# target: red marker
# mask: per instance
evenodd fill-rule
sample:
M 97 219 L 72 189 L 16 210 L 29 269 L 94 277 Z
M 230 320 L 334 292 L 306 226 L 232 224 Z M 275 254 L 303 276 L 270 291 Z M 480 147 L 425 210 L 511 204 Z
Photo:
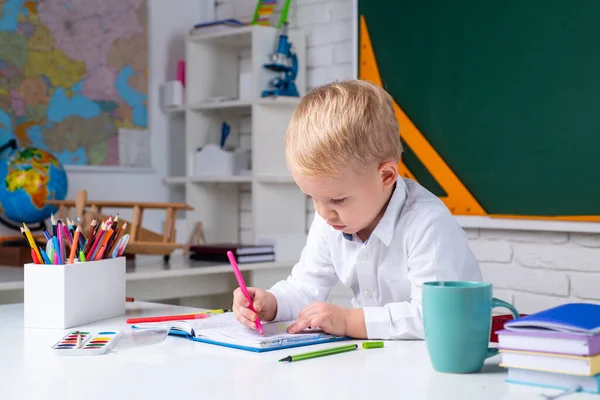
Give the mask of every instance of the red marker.
M 205 314 L 183 314 L 181 315 L 164 316 L 144 317 L 127 319 L 126 323 L 129 324 L 161 322 L 176 321 L 181 320 L 185 320 L 202 319 L 207 318 L 211 315 Z

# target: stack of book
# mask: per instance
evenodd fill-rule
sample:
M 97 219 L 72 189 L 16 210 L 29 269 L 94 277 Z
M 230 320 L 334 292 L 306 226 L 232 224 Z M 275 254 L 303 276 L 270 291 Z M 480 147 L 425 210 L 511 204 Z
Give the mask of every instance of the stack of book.
M 221 243 L 223 244 L 197 245 L 190 247 L 190 259 L 194 260 L 216 262 L 229 263 L 227 252 L 232 250 L 238 264 L 265 262 L 275 261 L 275 253 L 274 246 L 269 244 L 259 245 L 253 245 L 231 244 Z
M 502 330 L 498 332 L 498 344 L 502 360 L 500 365 L 508 369 L 507 382 L 567 390 L 577 389 L 584 392 L 600 393 L 600 306 L 586 303 L 569 303 L 542 311 L 525 317 L 507 322 Z

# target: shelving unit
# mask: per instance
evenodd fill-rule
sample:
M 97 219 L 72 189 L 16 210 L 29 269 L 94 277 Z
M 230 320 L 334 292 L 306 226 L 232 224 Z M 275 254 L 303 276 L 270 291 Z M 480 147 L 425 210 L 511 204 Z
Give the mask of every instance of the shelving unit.
M 170 169 L 179 173 L 165 179 L 165 184 L 185 192 L 185 202 L 195 208 L 185 214 L 189 226 L 201 220 L 208 242 L 240 242 L 240 189 L 250 186 L 252 201 L 253 242 L 275 242 L 278 261 L 296 261 L 305 242 L 305 196 L 296 186 L 287 168 L 285 160 L 285 134 L 291 115 L 301 99 L 289 97 L 261 98 L 261 92 L 269 87 L 269 81 L 279 74 L 263 67 L 276 48 L 280 32 L 270 26 L 248 26 L 227 31 L 207 33 L 188 37 L 186 45 L 186 106 L 164 111 L 178 119 L 183 118 L 185 126 L 185 154 L 172 156 L 179 165 Z M 197 149 L 210 144 L 219 144 L 221 124 L 224 120 L 232 127 L 226 143 L 226 149 L 240 148 L 250 152 L 251 172 L 245 175 L 223 176 L 197 174 L 193 164 Z M 305 94 L 305 36 L 301 31 L 289 29 L 288 36 L 293 45 L 299 61 L 298 75 L 295 82 L 301 95 Z M 240 99 L 239 81 L 243 63 L 239 58 L 249 54 L 250 71 L 244 71 L 251 74 L 249 96 Z M 250 128 L 250 140 L 241 140 L 240 133 L 247 134 Z M 243 118 L 251 118 L 251 127 L 243 126 Z

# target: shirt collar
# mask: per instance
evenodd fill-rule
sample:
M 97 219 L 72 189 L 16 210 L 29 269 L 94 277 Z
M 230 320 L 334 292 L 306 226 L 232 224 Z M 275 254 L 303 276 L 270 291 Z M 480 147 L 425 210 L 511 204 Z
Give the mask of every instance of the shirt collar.
M 389 202 L 384 213 L 384 214 L 371 234 L 377 236 L 386 246 L 390 245 L 393 235 L 398 217 L 406 199 L 406 185 L 402 177 L 398 176 Z M 353 241 L 353 235 L 342 232 L 343 236 L 346 240 Z M 371 238 L 369 237 L 367 241 Z

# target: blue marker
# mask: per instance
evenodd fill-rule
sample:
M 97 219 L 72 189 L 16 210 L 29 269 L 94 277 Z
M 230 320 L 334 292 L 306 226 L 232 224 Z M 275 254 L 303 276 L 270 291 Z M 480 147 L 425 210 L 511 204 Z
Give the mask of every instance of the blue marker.
M 224 148 L 225 143 L 228 136 L 230 132 L 230 126 L 225 122 L 223 122 L 221 130 L 221 136 L 220 147 L 223 148 Z

